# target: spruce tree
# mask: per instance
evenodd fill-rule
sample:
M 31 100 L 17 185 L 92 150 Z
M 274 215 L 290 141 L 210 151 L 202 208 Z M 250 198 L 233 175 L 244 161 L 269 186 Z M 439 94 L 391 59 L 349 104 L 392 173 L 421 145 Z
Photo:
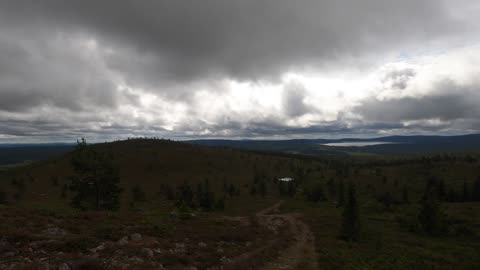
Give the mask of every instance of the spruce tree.
M 402 198 L 403 196 L 403 201 L 405 204 L 409 204 L 410 203 L 408 191 L 407 186 L 404 186 L 402 194 L 403 195 Z
M 259 192 L 262 197 L 265 197 L 267 193 L 267 188 L 266 184 L 264 180 L 261 180 L 259 183 Z
M 7 194 L 2 190 L 0 190 L 0 204 L 6 204 L 7 202 Z
M 255 196 L 256 196 L 257 191 L 255 185 L 256 184 L 252 184 L 251 188 L 250 189 L 250 195 Z
M 225 208 L 225 196 L 222 197 L 216 201 L 215 205 L 215 209 L 218 210 L 223 211 Z
M 472 192 L 471 199 L 473 201 L 479 202 L 480 200 L 480 177 L 475 181 Z
M 145 192 L 143 190 L 140 185 L 136 184 L 131 190 L 132 202 L 145 202 L 147 199 Z
M 468 188 L 468 184 L 467 184 L 466 180 L 464 180 L 463 185 L 463 193 L 462 200 L 463 202 L 467 202 L 470 201 L 470 196 Z
M 423 231 L 430 235 L 437 235 L 443 233 L 445 230 L 445 216 L 442 210 L 439 202 L 435 193 L 427 191 L 423 198 L 421 202 L 421 208 L 418 217 L 419 222 Z
M 337 204 L 340 208 L 341 207 L 344 205 L 345 201 L 345 197 L 344 184 L 343 180 L 340 180 L 339 184 L 338 193 L 338 200 Z
M 72 199 L 72 206 L 84 210 L 88 209 L 101 210 L 116 210 L 119 206 L 119 198 L 121 191 L 119 184 L 120 178 L 117 170 L 112 163 L 112 158 L 106 154 L 99 152 L 87 145 L 84 138 L 78 143 L 73 155 L 71 162 L 73 169 L 76 174 L 71 178 L 70 190 L 75 193 Z
M 178 187 L 177 196 L 176 195 L 177 200 L 176 205 L 179 208 L 184 208 L 182 209 L 189 208 L 194 208 L 195 204 L 194 203 L 194 192 L 193 192 L 191 187 L 190 186 L 187 182 L 185 182 L 180 186 Z
M 348 189 L 348 194 L 346 203 L 345 207 L 343 211 L 341 228 L 340 235 L 341 239 L 348 241 L 357 241 L 360 233 L 360 221 L 358 201 L 357 200 L 355 186 L 350 182 Z

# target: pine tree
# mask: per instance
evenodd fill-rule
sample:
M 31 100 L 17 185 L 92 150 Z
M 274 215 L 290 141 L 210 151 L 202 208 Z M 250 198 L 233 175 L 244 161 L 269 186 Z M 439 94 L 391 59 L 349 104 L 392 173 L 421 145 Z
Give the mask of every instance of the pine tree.
M 134 203 L 137 202 L 145 202 L 147 199 L 145 192 L 143 190 L 140 185 L 136 184 L 132 189 L 131 192 L 132 200 Z
M 213 209 L 215 205 L 215 195 L 210 189 L 210 187 L 208 179 L 206 179 L 203 184 L 203 185 L 200 184 L 197 189 L 197 193 L 196 196 L 200 207 L 208 211 Z
M 313 202 L 318 202 L 326 199 L 325 196 L 323 189 L 323 186 L 321 182 L 317 182 L 306 188 L 304 194 L 305 192 L 306 199 Z
M 232 184 L 231 183 L 228 187 L 228 191 L 227 191 L 230 196 L 234 196 L 238 193 L 234 185 Z
M 423 198 L 421 202 L 421 207 L 420 211 L 418 215 L 418 219 L 422 228 L 424 232 L 430 235 L 436 235 L 441 233 L 445 231 L 445 222 L 444 214 L 439 203 L 435 193 L 427 191 Z
M 295 185 L 294 181 L 288 181 L 287 184 L 287 192 L 288 196 L 293 197 L 295 195 L 296 191 L 296 183 Z
M 72 199 L 72 206 L 84 210 L 88 209 L 101 210 L 116 210 L 119 206 L 119 196 L 121 192 L 119 185 L 120 178 L 117 170 L 112 163 L 112 158 L 106 154 L 94 150 L 91 146 L 88 146 L 84 138 L 78 144 L 72 158 L 71 163 L 76 174 L 71 179 L 70 190 L 76 194 Z
M 340 180 L 339 184 L 338 193 L 338 200 L 337 204 L 340 208 L 341 207 L 344 205 L 345 201 L 345 197 L 344 184 L 343 180 Z
M 467 202 L 470 201 L 470 196 L 468 188 L 468 184 L 467 184 L 466 180 L 464 180 L 463 185 L 463 193 L 462 200 L 463 202 Z
M 356 192 L 355 187 L 351 182 L 348 189 L 348 194 L 346 204 L 343 213 L 342 218 L 342 222 L 340 234 L 341 238 L 347 241 L 357 241 L 360 233 L 360 223 L 359 208 L 356 196 Z
M 218 210 L 223 211 L 225 208 L 225 196 L 222 197 L 216 201 L 215 205 L 215 209 Z
M 193 208 L 195 207 L 194 200 L 194 192 L 193 192 L 191 187 L 190 186 L 187 182 L 185 182 L 180 186 L 178 188 L 176 199 L 177 198 L 176 206 L 180 208 Z
M 50 179 L 53 186 L 59 186 L 59 181 L 58 177 L 54 176 L 52 177 L 50 178 L 52 179 Z
M 480 200 L 480 177 L 475 181 L 472 192 L 471 199 L 473 201 L 479 202 Z
M 446 200 L 449 202 L 454 202 L 458 201 L 458 197 L 454 189 L 452 188 L 451 187 L 447 193 L 446 198 Z
M 263 197 L 265 197 L 267 193 L 267 187 L 264 180 L 261 180 L 259 183 L 259 194 Z
M 0 204 L 6 204 L 7 202 L 7 194 L 2 190 L 0 190 Z
M 62 188 L 61 194 L 61 198 L 66 198 L 67 196 L 68 189 L 68 185 L 66 184 L 64 184 Z
M 255 185 L 256 184 L 252 184 L 251 188 L 250 189 L 250 195 L 255 196 L 256 196 L 257 192 Z
M 443 179 L 439 179 L 436 185 L 436 186 L 438 197 L 440 200 L 444 200 L 446 196 L 446 192 L 444 180 Z
M 336 190 L 337 191 L 335 183 L 333 179 L 331 177 L 327 182 L 329 198 L 332 199 L 333 199 L 336 194 Z
M 403 196 L 403 201 L 405 204 L 409 204 L 410 203 L 408 191 L 407 186 L 404 186 L 402 194 L 403 195 L 402 198 Z

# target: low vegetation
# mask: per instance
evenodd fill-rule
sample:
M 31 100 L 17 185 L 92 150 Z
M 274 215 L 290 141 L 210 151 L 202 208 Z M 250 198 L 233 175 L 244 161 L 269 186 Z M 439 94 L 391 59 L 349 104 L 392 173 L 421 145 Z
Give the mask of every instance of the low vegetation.
M 315 260 L 315 264 L 303 265 L 296 260 L 297 269 L 480 269 L 480 158 L 473 154 L 444 154 L 374 158 L 320 158 L 197 146 L 157 139 L 133 139 L 89 146 L 83 139 L 72 153 L 0 172 L 0 267 L 44 267 L 48 261 L 49 266 L 74 268 L 84 264 L 95 269 L 148 269 L 162 266 L 171 269 L 219 267 L 226 269 L 257 269 L 276 260 L 299 247 L 316 251 L 298 255 Z M 294 181 L 277 181 L 283 177 L 292 177 Z M 305 240 L 312 233 L 313 243 Z

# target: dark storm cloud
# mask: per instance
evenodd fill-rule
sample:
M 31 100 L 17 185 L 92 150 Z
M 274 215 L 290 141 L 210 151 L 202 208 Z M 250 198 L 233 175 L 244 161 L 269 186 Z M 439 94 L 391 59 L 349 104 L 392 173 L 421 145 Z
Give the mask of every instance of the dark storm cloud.
M 49 36 L 53 40 L 37 41 L 38 34 L 8 36 L 5 32 L 0 32 L 0 111 L 23 111 L 33 109 L 39 106 L 50 106 L 78 111 L 93 107 L 116 107 L 118 100 L 114 83 L 104 77 L 104 72 L 98 62 L 94 57 L 82 54 L 80 48 L 70 40 L 56 40 Z
M 277 75 L 295 67 L 316 66 L 366 54 L 371 55 L 380 51 L 387 51 L 416 42 L 427 43 L 438 38 L 465 31 L 464 26 L 447 12 L 442 3 L 436 0 L 415 1 L 376 0 L 358 1 L 343 0 L 335 1 L 301 0 L 297 1 L 281 0 L 259 0 L 226 1 L 220 0 L 192 1 L 123 1 L 105 0 L 63 1 L 59 0 L 35 1 L 18 0 L 0 2 L 1 23 L 31 31 L 41 27 L 55 31 L 82 31 L 92 35 L 106 45 L 129 54 L 109 58 L 109 65 L 130 75 L 127 79 L 150 86 L 158 84 L 158 78 L 179 81 L 207 76 L 224 76 L 243 79 L 263 78 Z
M 380 101 L 374 98 L 364 102 L 360 107 L 356 108 L 356 111 L 367 119 L 377 121 L 401 121 L 427 119 L 437 118 L 443 120 L 452 120 L 475 115 L 478 111 L 475 105 L 461 96 L 428 96 L 421 98 L 404 98 Z
M 480 85 L 474 85 L 467 87 L 458 85 L 448 80 L 436 83 L 434 87 L 435 92 L 429 95 L 416 97 L 406 97 L 382 100 L 372 97 L 364 101 L 353 110 L 369 121 L 393 122 L 438 119 L 444 121 L 451 121 L 467 119 L 475 119 L 480 118 L 480 111 L 478 104 L 480 101 Z
M 301 83 L 284 85 L 278 111 L 261 111 L 234 112 L 227 107 L 207 115 L 226 113 L 228 117 L 215 116 L 204 120 L 195 106 L 204 102 L 196 99 L 199 91 L 206 91 L 220 100 L 229 90 L 225 81 L 233 80 L 257 83 L 280 83 L 280 76 L 290 71 L 298 72 L 315 70 L 325 72 L 382 65 L 405 51 L 415 53 L 436 46 L 442 48 L 477 32 L 476 15 L 465 1 L 457 5 L 447 0 L 366 0 L 362 1 L 342 0 L 241 0 L 236 1 L 214 0 L 193 1 L 149 0 L 136 1 L 98 0 L 69 1 L 61 0 L 0 0 L 0 135 L 25 137 L 38 136 L 46 138 L 74 137 L 83 133 L 100 137 L 158 134 L 170 134 L 174 136 L 228 135 L 247 136 L 272 136 L 280 134 L 335 134 L 345 132 L 374 132 L 381 129 L 396 129 L 399 124 L 395 121 L 431 118 L 462 121 L 466 127 L 478 114 L 472 103 L 478 100 L 466 98 L 474 89 L 468 92 L 454 87 L 451 94 L 386 100 L 368 99 L 352 111 L 364 117 L 361 122 L 340 115 L 336 121 L 315 119 L 310 123 L 296 126 L 286 123 L 304 116 L 321 115 L 321 104 L 311 104 L 307 102 L 312 91 L 325 91 L 329 89 L 306 89 Z M 387 88 L 404 91 L 417 75 L 416 70 L 406 68 L 387 72 L 380 82 Z

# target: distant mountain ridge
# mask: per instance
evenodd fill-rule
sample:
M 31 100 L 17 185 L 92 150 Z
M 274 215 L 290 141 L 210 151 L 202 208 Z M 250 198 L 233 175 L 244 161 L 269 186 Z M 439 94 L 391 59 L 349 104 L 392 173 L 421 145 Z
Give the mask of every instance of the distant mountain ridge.
M 480 134 L 470 134 L 466 135 L 444 136 L 425 135 L 419 136 L 391 136 L 371 138 L 352 138 L 330 139 L 301 139 L 279 140 L 194 140 L 186 141 L 189 143 L 217 147 L 227 147 L 261 151 L 275 151 L 314 155 L 323 155 L 351 153 L 400 154 L 448 152 L 480 151 Z M 390 144 L 369 145 L 360 147 L 351 146 L 347 147 L 337 146 L 328 146 L 324 144 L 339 143 L 344 143 L 346 142 L 385 142 Z
M 54 156 L 58 156 L 64 154 L 73 150 L 74 146 L 73 144 L 16 144 L 14 145 L 11 144 L 7 145 L 0 145 L 0 165 L 6 165 L 11 164 L 22 163 L 28 161 L 43 160 Z
M 384 154 L 413 154 L 447 152 L 480 152 L 480 134 L 471 134 L 467 135 L 445 136 L 436 136 L 432 135 L 424 136 L 392 136 L 369 138 L 314 139 L 265 140 L 231 140 L 221 139 L 193 140 L 183 141 L 184 143 L 214 147 L 224 147 L 255 151 L 297 154 L 316 156 L 347 156 L 359 153 Z M 74 149 L 75 144 L 63 143 L 50 143 L 34 144 L 30 143 L 28 144 L 0 144 L 0 165 L 12 164 L 45 159 L 67 153 Z M 368 145 L 360 147 L 352 146 L 328 146 L 324 144 L 339 143 L 344 143 L 346 142 L 388 142 L 389 144 Z
M 9 148 L 28 147 L 46 147 L 65 146 L 72 146 L 76 144 L 72 143 L 7 143 L 1 144 L 0 142 L 0 148 Z

